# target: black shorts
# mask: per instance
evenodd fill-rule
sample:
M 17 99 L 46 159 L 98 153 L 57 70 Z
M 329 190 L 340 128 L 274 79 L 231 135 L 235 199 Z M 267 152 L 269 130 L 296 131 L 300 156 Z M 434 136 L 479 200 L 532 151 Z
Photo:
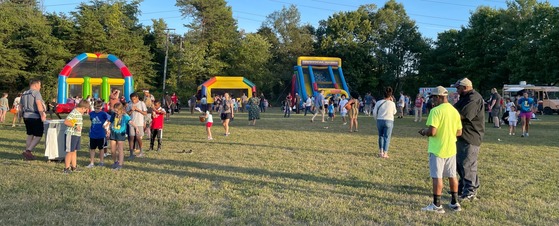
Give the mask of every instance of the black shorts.
M 105 143 L 106 143 L 104 138 L 99 139 L 91 138 L 90 139 L 90 149 L 92 150 L 97 149 L 101 150 L 106 147 Z
M 221 120 L 232 119 L 232 114 L 230 113 L 221 113 Z
M 40 118 L 24 118 L 24 122 L 26 127 L 27 135 L 30 135 L 38 137 L 42 137 L 44 132 L 44 124 Z

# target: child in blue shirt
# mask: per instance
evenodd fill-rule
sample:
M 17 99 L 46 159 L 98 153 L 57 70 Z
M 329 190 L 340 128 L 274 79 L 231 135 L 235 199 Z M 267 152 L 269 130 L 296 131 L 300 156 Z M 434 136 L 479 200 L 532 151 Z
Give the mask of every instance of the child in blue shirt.
M 334 109 L 334 103 L 332 99 L 331 97 L 328 103 L 328 116 L 331 121 L 333 121 L 335 116 Z
M 99 155 L 100 161 L 98 166 L 104 166 L 104 153 L 106 153 L 106 146 L 105 146 L 108 127 L 110 116 L 109 114 L 101 110 L 103 107 L 103 101 L 97 100 L 94 104 L 94 111 L 90 112 L 89 114 L 91 122 L 91 127 L 89 132 L 90 142 L 90 164 L 86 167 L 91 169 L 94 165 L 95 149 L 99 149 Z
M 111 150 L 113 158 L 114 163 L 112 166 L 113 169 L 117 170 L 121 169 L 124 161 L 124 154 L 123 150 L 124 142 L 127 138 L 126 133 L 128 125 L 137 132 L 138 128 L 131 120 L 130 116 L 125 112 L 125 109 L 122 103 L 116 103 L 113 108 L 113 111 L 110 116 L 110 140 Z

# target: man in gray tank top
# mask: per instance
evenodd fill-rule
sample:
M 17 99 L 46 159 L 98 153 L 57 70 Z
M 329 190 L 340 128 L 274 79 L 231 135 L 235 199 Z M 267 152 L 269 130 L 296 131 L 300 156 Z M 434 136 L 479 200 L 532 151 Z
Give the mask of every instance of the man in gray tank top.
M 26 147 L 25 151 L 22 153 L 24 158 L 27 160 L 33 160 L 36 158 L 32 153 L 32 151 L 40 141 L 43 135 L 44 125 L 44 121 L 46 121 L 46 107 L 44 103 L 43 99 L 40 93 L 41 85 L 41 81 L 37 79 L 32 79 L 30 82 L 30 89 L 24 92 L 22 95 L 20 103 L 23 114 L 23 117 L 27 132 Z

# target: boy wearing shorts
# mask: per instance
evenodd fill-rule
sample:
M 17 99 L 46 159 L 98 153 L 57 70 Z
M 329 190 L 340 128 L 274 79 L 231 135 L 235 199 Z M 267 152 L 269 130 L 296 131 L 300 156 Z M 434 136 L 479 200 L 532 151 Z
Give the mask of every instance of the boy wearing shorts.
M 155 99 L 154 104 L 154 108 L 151 115 L 152 119 L 151 128 L 150 151 L 152 151 L 154 147 L 154 142 L 156 137 L 157 137 L 158 145 L 157 152 L 161 151 L 161 146 L 162 132 L 166 111 L 165 109 L 161 107 L 161 102 Z
M 334 103 L 332 99 L 330 99 L 328 103 L 328 116 L 331 121 L 333 121 L 335 116 L 334 109 Z
M 90 142 L 90 163 L 86 168 L 91 168 L 95 166 L 94 161 L 95 153 L 95 149 L 99 149 L 99 157 L 100 161 L 98 166 L 104 166 L 104 153 L 106 153 L 106 137 L 108 134 L 106 130 L 108 130 L 108 122 L 110 118 L 109 114 L 101 110 L 104 104 L 101 100 L 97 100 L 94 104 L 94 111 L 90 112 L 89 114 L 91 122 L 91 126 L 89 134 Z
M 147 108 L 144 102 L 139 100 L 139 97 L 137 93 L 133 93 L 129 95 L 131 101 L 127 106 L 126 110 L 132 121 L 134 125 L 138 127 L 139 131 L 136 132 L 132 126 L 129 126 L 128 135 L 129 147 L 130 155 L 130 159 L 134 159 L 134 147 L 136 142 L 137 142 L 140 153 L 137 157 L 143 157 L 142 142 L 142 137 L 144 134 L 143 126 L 145 123 L 145 116 L 147 113 Z
M 67 174 L 77 170 L 77 151 L 80 150 L 81 138 L 81 132 L 83 125 L 83 119 L 82 115 L 89 110 L 89 102 L 86 100 L 82 100 L 70 113 L 65 120 L 64 123 L 67 127 L 65 134 L 66 134 L 66 144 L 65 146 L 66 150 L 65 163 L 65 167 L 63 173 Z

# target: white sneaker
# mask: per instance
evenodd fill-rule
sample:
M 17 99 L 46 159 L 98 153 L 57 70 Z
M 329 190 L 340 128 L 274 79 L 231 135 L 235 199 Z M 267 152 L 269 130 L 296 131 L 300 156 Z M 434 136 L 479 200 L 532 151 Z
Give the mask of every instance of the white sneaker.
M 87 168 L 91 168 L 95 167 L 94 163 L 90 163 L 90 164 L 85 167 Z
M 450 209 L 456 212 L 458 212 L 462 210 L 461 207 L 461 205 L 457 202 L 454 204 L 449 203 L 448 206 Z
M 445 213 L 445 211 L 442 206 L 438 207 L 436 206 L 432 203 L 427 206 L 421 209 L 423 211 L 428 211 L 443 214 L 441 213 Z

